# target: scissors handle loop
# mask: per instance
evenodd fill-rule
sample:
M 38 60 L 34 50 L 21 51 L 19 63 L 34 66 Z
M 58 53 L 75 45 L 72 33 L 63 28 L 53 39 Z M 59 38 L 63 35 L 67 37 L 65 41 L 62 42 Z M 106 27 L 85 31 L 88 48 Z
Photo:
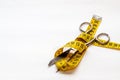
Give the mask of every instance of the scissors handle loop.
M 110 40 L 110 38 L 108 34 L 106 33 L 100 33 L 100 35 L 99 33 L 95 39 L 97 42 L 103 45 L 108 43 Z M 99 38 L 103 36 L 104 36 L 108 39 L 104 41 L 103 41 Z
M 84 22 L 80 25 L 79 29 L 82 33 L 83 32 L 87 33 L 91 31 L 93 27 L 92 24 L 91 24 L 88 22 Z M 82 27 L 85 25 L 89 25 L 91 27 L 89 29 L 85 31 L 84 29 L 83 31 Z

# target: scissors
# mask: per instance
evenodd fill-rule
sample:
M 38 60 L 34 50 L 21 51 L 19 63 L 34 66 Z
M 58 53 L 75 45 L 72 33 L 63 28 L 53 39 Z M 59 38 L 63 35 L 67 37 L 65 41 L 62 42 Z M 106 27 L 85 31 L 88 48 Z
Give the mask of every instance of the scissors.
M 94 42 L 96 42 L 103 45 L 107 44 L 110 40 L 110 38 L 108 34 L 106 33 L 101 33 L 99 34 L 94 38 L 90 41 L 84 44 L 88 47 L 89 46 Z M 49 62 L 48 66 L 52 66 L 53 65 L 59 60 L 66 57 L 70 52 L 71 54 L 71 51 L 73 51 L 73 55 L 66 61 L 70 61 L 74 56 L 74 55 L 78 53 L 78 50 L 72 49 L 74 48 L 69 48 L 69 49 L 63 52 L 58 56 L 54 58 Z M 80 31 L 87 34 L 88 33 L 93 29 L 93 25 L 88 22 L 84 22 L 80 25 L 79 29 Z M 91 27 L 89 29 L 85 30 L 83 30 L 83 26 L 85 25 L 89 25 Z M 103 41 L 102 41 L 100 37 L 102 37 L 103 36 L 107 38 L 107 40 Z
M 110 36 L 106 33 L 101 33 L 99 34 L 94 38 L 90 41 L 85 44 L 88 46 L 94 42 L 94 41 L 98 42 L 98 43 L 103 45 L 107 44 L 110 40 Z M 90 32 L 93 28 L 93 25 L 88 22 L 84 22 L 80 25 L 79 29 L 80 31 L 86 33 L 86 34 Z M 87 30 L 85 31 L 81 28 L 85 25 L 89 25 L 91 27 Z M 102 36 L 107 38 L 108 39 L 103 42 L 100 38 L 101 36 L 102 38 Z

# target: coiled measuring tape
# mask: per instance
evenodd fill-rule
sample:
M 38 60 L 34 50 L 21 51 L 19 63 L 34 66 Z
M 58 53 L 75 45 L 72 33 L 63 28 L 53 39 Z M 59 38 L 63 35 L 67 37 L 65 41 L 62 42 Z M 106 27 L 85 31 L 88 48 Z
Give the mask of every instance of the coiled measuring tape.
M 50 61 L 48 65 L 50 66 L 54 64 L 55 64 L 59 72 L 60 71 L 68 71 L 76 68 L 82 59 L 85 53 L 85 52 L 91 43 L 96 46 L 108 48 L 115 49 L 120 49 L 120 44 L 114 42 L 110 42 L 110 38 L 108 34 L 104 33 L 99 34 L 96 38 L 94 37 L 97 30 L 102 20 L 102 18 L 96 15 L 94 15 L 91 20 L 90 22 L 91 23 L 87 22 L 82 23 L 80 27 L 80 31 L 82 31 L 82 33 L 73 41 L 71 41 L 66 44 L 62 47 L 58 49 L 55 53 L 54 58 Z M 82 28 L 81 28 L 84 24 L 88 24 L 88 27 L 86 31 L 82 30 Z M 103 40 L 99 38 L 101 36 L 107 36 L 108 39 L 107 40 Z

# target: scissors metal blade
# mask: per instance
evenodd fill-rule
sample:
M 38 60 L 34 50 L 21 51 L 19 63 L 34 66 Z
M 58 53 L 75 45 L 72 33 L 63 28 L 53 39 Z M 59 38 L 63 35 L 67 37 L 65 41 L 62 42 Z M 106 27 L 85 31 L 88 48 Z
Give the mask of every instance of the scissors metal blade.
M 78 49 L 67 61 L 68 62 L 78 53 L 79 53 Z
M 52 66 L 53 65 L 59 60 L 67 56 L 68 53 L 72 50 L 74 49 L 71 48 L 62 53 L 58 56 L 57 57 L 52 59 L 49 63 L 48 66 Z

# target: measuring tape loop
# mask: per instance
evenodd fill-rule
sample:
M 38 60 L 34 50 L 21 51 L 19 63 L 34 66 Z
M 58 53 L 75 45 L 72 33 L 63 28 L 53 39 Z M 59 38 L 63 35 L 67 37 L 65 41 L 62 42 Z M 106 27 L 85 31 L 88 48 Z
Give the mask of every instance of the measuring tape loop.
M 69 59 L 73 54 L 74 53 L 70 53 L 67 55 L 68 56 L 56 62 L 56 64 L 57 68 L 61 71 L 64 71 L 71 70 L 77 67 L 83 56 L 85 51 L 87 48 L 87 47 L 83 42 L 77 41 L 72 41 L 70 42 L 69 42 L 66 44 L 61 48 L 56 51 L 55 56 L 56 58 L 58 56 L 63 52 L 64 48 L 72 48 L 76 50 L 77 51 L 78 51 L 69 61 Z
M 63 71 L 68 71 L 76 68 L 82 59 L 88 47 L 86 44 L 87 43 L 94 39 L 95 34 L 102 20 L 102 18 L 98 16 L 94 15 L 91 20 L 90 23 L 86 22 L 80 25 L 81 28 L 83 26 L 81 25 L 88 24 L 87 30 L 85 31 L 84 31 L 80 29 L 82 32 L 74 41 L 71 41 L 66 44 L 62 47 L 56 51 L 54 56 L 55 58 L 59 56 L 60 56 L 60 55 L 65 53 L 64 50 L 66 48 L 70 48 L 70 49 L 75 51 L 74 55 L 71 51 L 66 55 L 66 56 L 56 62 L 55 63 L 56 66 L 58 70 Z M 93 45 L 101 47 L 103 47 L 107 48 L 120 50 L 120 44 L 113 42 L 109 42 L 109 37 L 106 33 L 105 35 L 107 35 L 108 39 L 108 41 L 102 40 L 101 39 L 99 40 L 98 41 L 103 43 L 107 43 L 106 44 L 102 44 L 97 42 L 97 41 L 95 41 L 91 44 Z M 104 34 L 99 34 L 102 35 Z

